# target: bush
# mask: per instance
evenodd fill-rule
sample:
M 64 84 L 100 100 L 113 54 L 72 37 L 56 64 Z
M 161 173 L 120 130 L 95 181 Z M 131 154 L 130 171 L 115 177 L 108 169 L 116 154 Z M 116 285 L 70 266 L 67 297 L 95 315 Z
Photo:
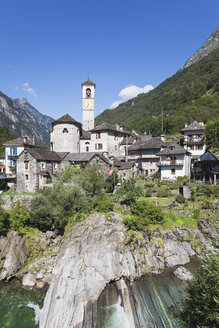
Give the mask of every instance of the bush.
M 210 199 L 206 197 L 203 199 L 202 205 L 203 209 L 212 209 L 213 207 L 213 205 L 211 199 Z
M 181 204 L 185 203 L 186 199 L 185 198 L 182 194 L 178 194 L 176 198 L 176 202 L 180 204 Z
M 104 188 L 105 174 L 101 171 L 94 165 L 91 166 L 83 170 L 81 176 L 80 175 L 80 180 L 79 182 L 82 188 L 89 193 L 91 193 L 94 197 L 95 193 L 99 192 Z
M 196 328 L 201 327 L 206 328 L 204 327 L 214 328 L 218 327 L 219 307 L 219 257 L 212 257 L 208 258 L 207 262 L 199 268 L 198 272 L 194 274 L 194 278 L 190 281 L 188 283 L 186 290 L 185 296 L 181 303 L 181 310 L 178 315 L 183 327 Z
M 108 212 L 113 211 L 114 207 L 114 203 L 113 199 L 107 199 L 103 198 L 105 199 L 96 198 L 94 202 L 94 206 L 95 210 L 97 210 L 99 212 Z
M 192 217 L 194 218 L 192 219 L 198 220 L 200 216 L 200 210 L 198 209 L 194 209 Z
M 157 206 L 152 202 L 150 202 L 146 200 L 137 200 L 136 203 L 132 204 L 131 211 L 132 216 L 128 216 L 124 219 L 124 223 L 128 226 L 129 229 L 134 230 L 141 230 L 143 231 L 147 229 L 149 224 L 158 224 L 164 221 L 164 214 L 161 208 Z
M 117 171 L 114 170 L 111 176 L 108 176 L 105 181 L 104 186 L 106 193 L 111 193 L 115 190 L 114 189 L 118 182 L 118 175 Z
M 19 231 L 19 229 L 29 225 L 30 221 L 30 213 L 26 205 L 22 202 L 18 201 L 12 208 L 10 212 L 9 220 L 12 228 L 18 231 Z
M 161 188 L 157 191 L 156 196 L 161 198 L 164 197 L 169 197 L 170 193 L 171 192 L 167 189 L 165 188 Z
M 122 186 L 118 189 L 117 194 L 121 199 L 121 202 L 125 204 L 130 205 L 135 202 L 137 198 L 143 196 L 143 191 L 142 187 L 138 186 L 136 186 L 136 182 L 135 179 L 131 178 L 124 182 L 123 182 Z
M 1 206 L 1 203 L 0 206 L 0 235 L 6 235 L 10 227 L 9 214 L 9 213 L 4 210 Z
M 152 190 L 151 189 L 147 189 L 145 192 L 145 197 L 152 197 Z

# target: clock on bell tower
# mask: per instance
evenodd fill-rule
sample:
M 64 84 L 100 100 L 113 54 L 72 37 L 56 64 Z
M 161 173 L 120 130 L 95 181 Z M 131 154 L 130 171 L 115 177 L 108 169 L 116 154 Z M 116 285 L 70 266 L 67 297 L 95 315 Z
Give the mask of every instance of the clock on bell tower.
M 96 86 L 88 77 L 88 80 L 83 83 L 82 84 L 82 92 L 83 112 L 83 129 L 84 131 L 88 131 L 94 128 L 94 106 L 95 90 Z

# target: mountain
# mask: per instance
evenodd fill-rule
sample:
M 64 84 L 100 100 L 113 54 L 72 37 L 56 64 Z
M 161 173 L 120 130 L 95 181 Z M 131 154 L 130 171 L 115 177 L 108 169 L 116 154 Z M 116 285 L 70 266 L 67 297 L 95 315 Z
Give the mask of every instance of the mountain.
M 207 40 L 199 49 L 198 51 L 189 58 L 184 66 L 184 68 L 188 67 L 192 64 L 200 60 L 209 54 L 214 50 L 218 48 L 219 48 L 219 25 L 216 29 Z
M 138 96 L 123 103 L 114 109 L 108 109 L 102 112 L 96 119 L 96 125 L 105 122 L 113 124 L 117 123 L 130 130 L 135 129 L 143 132 L 147 132 L 153 135 L 158 135 L 162 133 L 170 134 L 179 132 L 185 123 L 189 123 L 196 119 L 205 122 L 219 118 L 219 49 L 212 49 L 218 47 L 215 36 L 213 47 L 208 55 L 207 54 L 201 59 L 180 70 L 171 77 L 167 79 L 157 87 L 146 94 L 139 94 Z M 164 128 L 163 131 L 161 130 L 162 122 L 162 116 Z M 218 28 L 214 33 L 218 34 Z
M 7 126 L 10 130 L 13 135 L 18 136 L 28 136 L 31 140 L 34 135 L 37 143 L 41 145 L 48 146 L 49 144 L 49 130 L 51 127 L 52 118 L 42 114 L 30 104 L 26 98 L 17 99 L 13 99 L 0 92 L 0 126 Z

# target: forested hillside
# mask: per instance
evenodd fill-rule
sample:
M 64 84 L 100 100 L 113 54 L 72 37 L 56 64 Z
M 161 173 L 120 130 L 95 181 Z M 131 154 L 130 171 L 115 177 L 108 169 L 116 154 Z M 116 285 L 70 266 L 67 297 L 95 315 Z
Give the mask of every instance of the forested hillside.
M 3 145 L 4 142 L 11 140 L 15 138 L 13 134 L 12 134 L 7 126 L 2 126 L 4 127 L 0 127 L 0 155 L 3 154 L 4 154 L 5 148 Z
M 96 118 L 96 125 L 103 122 L 114 123 L 119 123 L 127 129 L 134 129 L 149 132 L 155 135 L 161 134 L 162 118 L 162 110 L 163 108 L 164 133 L 171 134 L 179 131 L 183 127 L 185 123 L 189 123 L 196 119 L 205 123 L 210 120 L 214 120 L 219 118 L 219 49 L 216 49 L 206 57 L 190 66 L 179 71 L 171 77 L 166 80 L 153 90 L 146 94 L 141 94 L 136 97 L 124 103 L 120 104 L 117 108 L 105 111 Z

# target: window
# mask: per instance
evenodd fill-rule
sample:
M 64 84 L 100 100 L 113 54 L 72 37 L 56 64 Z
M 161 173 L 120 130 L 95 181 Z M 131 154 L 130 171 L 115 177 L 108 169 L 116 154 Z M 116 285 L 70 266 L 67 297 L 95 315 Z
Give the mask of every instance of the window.
M 45 167 L 45 163 L 41 163 L 41 168 L 44 169 Z
M 100 139 L 101 137 L 101 132 L 96 132 L 96 139 Z
M 118 134 L 115 134 L 114 137 L 115 140 L 118 140 Z
M 171 174 L 174 175 L 175 175 L 175 169 L 173 169 L 175 168 L 171 169 Z
M 54 169 L 57 169 L 57 163 L 54 163 Z
M 29 178 L 29 176 L 27 175 L 25 175 L 26 180 L 30 179 Z
M 64 128 L 62 132 L 64 133 L 68 133 L 68 129 L 66 128 Z
M 86 152 L 89 152 L 89 146 L 86 146 Z
M 25 169 L 28 169 L 29 167 L 29 162 L 27 160 L 25 163 Z
M 101 144 L 95 144 L 95 150 L 102 150 L 103 149 L 103 145 Z
M 17 147 L 13 147 L 13 155 L 17 155 Z

